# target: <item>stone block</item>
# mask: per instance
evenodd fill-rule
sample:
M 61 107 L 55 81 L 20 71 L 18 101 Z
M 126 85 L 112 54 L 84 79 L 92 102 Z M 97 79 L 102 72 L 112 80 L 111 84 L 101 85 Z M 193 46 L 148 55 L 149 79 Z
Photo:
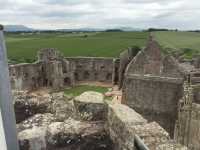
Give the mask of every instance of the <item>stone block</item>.
M 105 120 L 105 117 L 107 113 L 107 106 L 104 102 L 104 98 L 103 94 L 97 92 L 89 91 L 87 92 L 85 92 L 79 96 L 75 98 L 74 103 L 77 114 L 78 115 L 80 119 L 90 121 L 88 120 L 92 121 Z
M 46 150 L 46 128 L 42 127 L 34 127 L 30 129 L 28 129 L 23 131 L 18 134 L 19 146 L 20 144 L 20 150 Z

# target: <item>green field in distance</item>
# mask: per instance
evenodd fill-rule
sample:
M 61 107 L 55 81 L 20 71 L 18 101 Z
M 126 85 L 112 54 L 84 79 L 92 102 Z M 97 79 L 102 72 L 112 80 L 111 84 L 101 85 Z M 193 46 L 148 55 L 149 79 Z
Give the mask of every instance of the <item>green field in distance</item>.
M 198 55 L 199 55 L 200 51 L 200 33 L 190 32 L 175 32 L 164 31 L 160 32 L 153 32 L 153 34 L 156 39 L 163 48 L 169 49 L 169 52 L 174 53 L 176 52 L 183 53 L 183 57 L 190 59 Z
M 11 34 L 13 33 L 6 34 L 6 42 L 8 54 L 8 58 L 16 63 L 25 62 L 32 62 L 36 60 L 37 51 L 43 48 L 55 48 L 62 52 L 66 56 L 78 56 L 111 57 L 118 57 L 121 51 L 122 51 L 129 47 L 134 46 L 144 47 L 148 38 L 149 32 L 91 32 L 89 33 L 51 33 L 29 34 L 28 33 L 22 34 Z

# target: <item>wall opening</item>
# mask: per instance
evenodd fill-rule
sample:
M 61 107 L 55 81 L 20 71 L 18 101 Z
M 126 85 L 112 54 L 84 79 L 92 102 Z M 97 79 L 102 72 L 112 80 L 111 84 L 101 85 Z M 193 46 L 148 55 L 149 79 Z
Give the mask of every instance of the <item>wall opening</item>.
M 64 78 L 64 85 L 66 86 L 71 85 L 71 81 L 69 77 L 65 77 L 67 78 Z
M 94 74 L 94 79 L 97 80 L 98 78 L 98 73 L 96 71 Z
M 76 81 L 80 80 L 79 79 L 79 76 L 77 72 L 75 72 L 74 75 Z
M 110 73 L 109 72 L 106 76 L 106 80 L 112 80 L 112 74 Z
M 118 63 L 117 61 L 118 65 L 115 64 L 114 69 L 114 84 L 118 84 L 119 82 L 119 60 Z
M 37 85 L 35 77 L 32 77 L 32 87 L 34 90 L 37 86 Z
M 90 72 L 86 71 L 84 73 L 84 78 L 85 80 L 89 79 L 90 74 L 88 73 Z

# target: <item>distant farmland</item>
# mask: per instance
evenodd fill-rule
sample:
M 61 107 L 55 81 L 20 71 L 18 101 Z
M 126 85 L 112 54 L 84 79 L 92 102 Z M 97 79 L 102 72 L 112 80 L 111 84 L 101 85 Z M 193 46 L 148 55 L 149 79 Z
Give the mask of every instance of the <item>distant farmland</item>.
M 189 59 L 196 56 L 196 55 L 200 54 L 200 33 L 188 32 L 154 32 L 154 35 L 155 37 L 158 41 L 164 48 L 168 48 L 171 53 L 177 52 L 181 52 L 185 53 L 182 55 L 186 58 L 190 58 Z
M 22 62 L 32 62 L 36 60 L 37 51 L 43 48 L 55 48 L 59 50 L 66 56 L 83 56 L 106 57 L 118 57 L 121 51 L 125 50 L 128 47 L 136 45 L 140 47 L 144 47 L 146 43 L 148 36 L 148 32 L 102 32 L 98 33 L 78 33 L 80 34 L 74 33 L 75 34 L 69 33 L 52 33 L 32 34 L 34 35 L 27 34 L 21 35 L 23 34 L 6 34 L 6 41 L 8 53 L 8 58 L 13 61 L 17 63 Z

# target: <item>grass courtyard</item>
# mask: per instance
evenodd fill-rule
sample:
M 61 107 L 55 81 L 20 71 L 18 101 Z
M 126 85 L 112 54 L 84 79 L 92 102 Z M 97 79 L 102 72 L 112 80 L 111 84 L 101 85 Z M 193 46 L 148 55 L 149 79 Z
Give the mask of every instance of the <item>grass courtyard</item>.
M 103 94 L 108 91 L 108 88 L 104 87 L 97 86 L 85 85 L 80 85 L 73 87 L 69 89 L 67 89 L 63 92 L 67 95 L 70 95 L 74 97 L 77 96 L 78 96 L 84 92 L 89 91 L 93 91 L 98 92 Z

